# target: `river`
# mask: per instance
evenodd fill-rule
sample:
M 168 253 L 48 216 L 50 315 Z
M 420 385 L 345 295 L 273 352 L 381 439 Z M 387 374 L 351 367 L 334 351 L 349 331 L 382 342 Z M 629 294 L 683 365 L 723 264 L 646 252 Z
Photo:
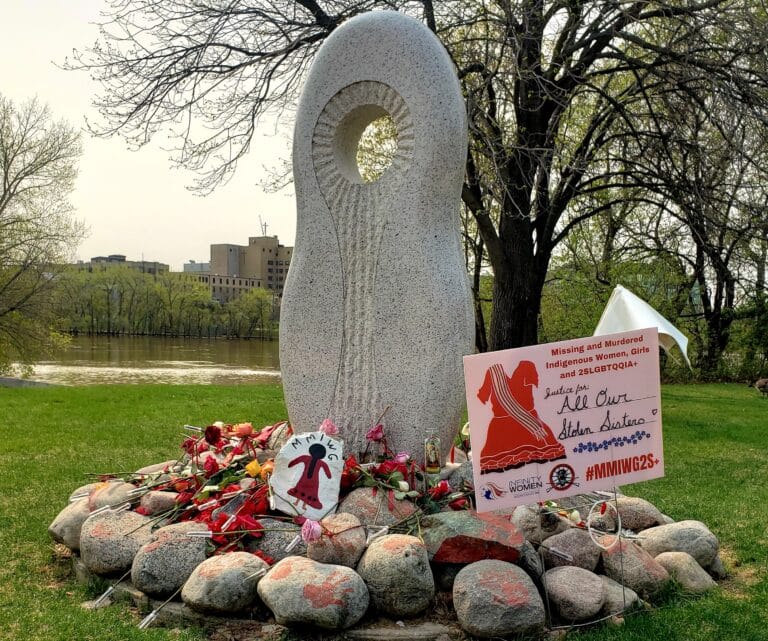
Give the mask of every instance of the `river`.
M 60 353 L 55 360 L 43 361 L 35 366 L 32 379 L 43 382 L 66 385 L 161 383 L 166 384 L 250 384 L 280 381 L 278 341 L 207 339 L 189 339 L 154 337 L 80 337 L 73 338 L 68 348 Z

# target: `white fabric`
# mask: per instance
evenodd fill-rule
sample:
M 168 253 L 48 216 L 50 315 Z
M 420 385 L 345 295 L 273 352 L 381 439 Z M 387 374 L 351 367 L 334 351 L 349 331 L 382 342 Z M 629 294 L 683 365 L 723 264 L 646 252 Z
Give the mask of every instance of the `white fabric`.
M 659 344 L 668 352 L 675 344 L 679 347 L 688 366 L 692 369 L 687 353 L 688 339 L 671 323 L 647 303 L 621 285 L 617 285 L 611 295 L 593 335 L 603 335 L 653 327 L 657 328 L 659 332 Z

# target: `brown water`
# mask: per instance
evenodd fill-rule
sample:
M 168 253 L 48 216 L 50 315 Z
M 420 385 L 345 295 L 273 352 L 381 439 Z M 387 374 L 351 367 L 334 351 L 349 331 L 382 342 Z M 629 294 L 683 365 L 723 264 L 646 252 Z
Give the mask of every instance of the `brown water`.
M 77 385 L 129 383 L 199 384 L 223 384 L 227 385 L 280 382 L 278 341 L 206 339 L 190 339 L 147 337 L 75 337 L 69 347 L 54 360 L 39 363 L 36 367 L 32 379 L 56 384 Z

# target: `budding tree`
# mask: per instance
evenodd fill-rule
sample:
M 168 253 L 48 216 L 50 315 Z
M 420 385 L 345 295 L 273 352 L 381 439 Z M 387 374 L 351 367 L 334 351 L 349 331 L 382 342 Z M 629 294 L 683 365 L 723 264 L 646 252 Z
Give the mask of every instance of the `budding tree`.
M 413 14 L 438 35 L 455 62 L 465 92 L 470 124 L 470 142 L 462 200 L 474 217 L 481 242 L 494 273 L 490 347 L 496 349 L 536 343 L 542 289 L 553 252 L 575 227 L 609 206 L 614 184 L 602 176 L 623 148 L 651 154 L 648 142 L 664 129 L 653 108 L 661 95 L 676 94 L 705 106 L 707 93 L 715 89 L 738 108 L 760 113 L 764 105 L 768 80 L 765 70 L 766 17 L 747 0 L 594 1 L 568 0 L 237 0 L 209 3 L 198 0 L 110 0 L 98 45 L 76 56 L 71 67 L 90 69 L 105 90 L 95 101 L 104 118 L 95 128 L 103 135 L 119 134 L 140 146 L 160 130 L 179 137 L 175 160 L 200 173 L 199 189 L 208 190 L 229 176 L 248 149 L 260 117 L 268 110 L 293 107 L 305 72 L 321 42 L 350 16 L 372 9 L 395 9 Z M 640 186 L 632 192 L 642 204 L 649 194 Z
M 8 371 L 12 363 L 29 364 L 58 344 L 61 340 L 52 329 L 52 291 L 55 286 L 58 271 L 69 255 L 69 251 L 83 236 L 83 228 L 74 218 L 68 197 L 72 189 L 76 173 L 76 163 L 81 151 L 79 133 L 66 123 L 53 120 L 47 107 L 33 99 L 16 107 L 9 99 L 0 95 L 0 371 Z

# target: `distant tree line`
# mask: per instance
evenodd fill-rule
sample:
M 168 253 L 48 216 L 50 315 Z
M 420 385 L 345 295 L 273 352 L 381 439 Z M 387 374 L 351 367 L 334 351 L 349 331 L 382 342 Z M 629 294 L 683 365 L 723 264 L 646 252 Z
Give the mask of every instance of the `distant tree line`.
M 152 275 L 122 266 L 111 266 L 102 270 L 88 271 L 70 267 L 57 277 L 56 302 L 59 331 L 72 334 L 139 335 L 201 337 L 257 338 L 271 340 L 276 337 L 277 311 L 272 293 L 262 288 L 255 288 L 224 304 L 212 299 L 208 287 L 199 281 L 195 275 L 183 273 L 168 273 Z

